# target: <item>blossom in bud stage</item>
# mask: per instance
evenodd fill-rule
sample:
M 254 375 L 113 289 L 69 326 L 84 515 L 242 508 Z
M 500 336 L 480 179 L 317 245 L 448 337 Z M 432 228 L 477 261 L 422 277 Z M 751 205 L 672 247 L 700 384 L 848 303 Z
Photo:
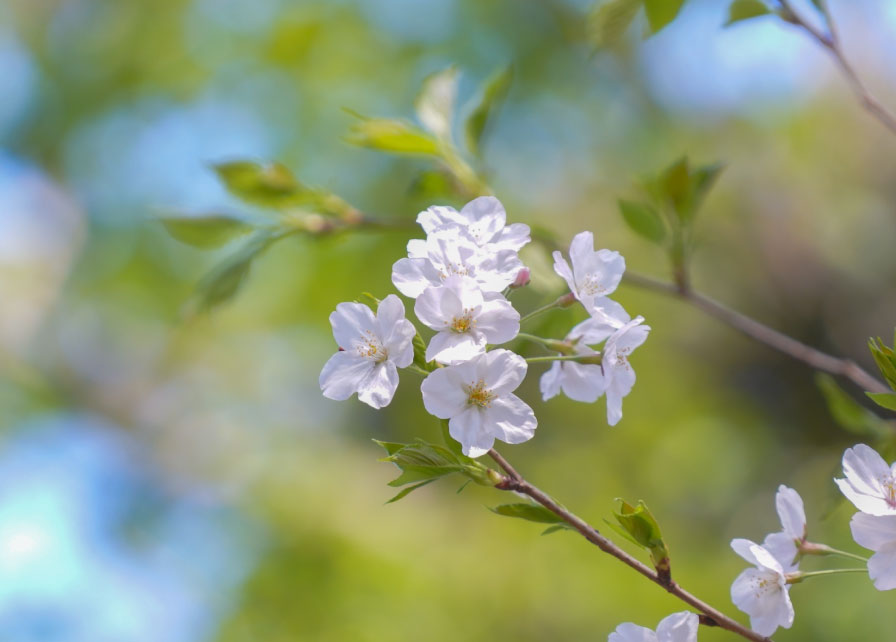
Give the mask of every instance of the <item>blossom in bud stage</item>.
M 517 223 L 506 225 L 506 213 L 503 206 L 497 198 L 490 196 L 483 196 L 469 202 L 459 212 L 452 207 L 442 206 L 432 206 L 418 215 L 417 221 L 428 235 L 442 229 L 457 228 L 465 230 L 478 246 L 490 252 L 505 250 L 519 251 L 523 246 L 530 242 L 530 230 L 528 225 Z
M 545 402 L 561 393 L 573 400 L 588 403 L 595 402 L 606 390 L 607 380 L 600 365 L 567 361 L 555 361 L 540 379 L 540 389 Z M 598 317 L 592 317 L 575 326 L 566 337 L 565 341 L 570 343 L 575 354 L 583 356 L 597 356 L 601 354 L 588 346 L 602 342 L 619 329 L 619 325 Z
M 776 507 L 782 526 L 782 531 L 768 535 L 763 542 L 763 547 L 770 552 L 781 565 L 786 573 L 794 572 L 798 569 L 800 547 L 806 540 L 806 520 L 803 502 L 799 494 L 793 489 L 780 484 L 776 496 Z
M 514 281 L 509 287 L 513 289 L 518 289 L 527 286 L 530 282 L 531 273 L 528 268 L 524 267 L 518 273 Z
M 409 367 L 413 360 L 413 347 L 412 342 L 416 332 L 412 323 L 406 319 L 404 305 L 397 295 L 391 294 L 379 303 L 376 316 L 368 306 L 358 303 L 340 303 L 330 317 L 334 337 L 340 349 L 327 361 L 320 374 L 319 383 L 324 396 L 337 400 L 344 400 L 357 393 L 359 400 L 375 408 L 382 408 L 390 403 L 398 384 L 397 368 Z
M 607 409 L 607 416 L 609 425 L 614 426 L 622 418 L 622 399 L 630 393 L 636 380 L 635 372 L 628 361 L 628 357 L 633 350 L 644 343 L 651 328 L 643 324 L 644 318 L 640 316 L 626 323 L 612 334 L 607 340 L 602 355 L 602 368 L 604 380 Z
M 559 251 L 553 252 L 555 272 L 565 280 L 574 295 L 592 316 L 601 316 L 619 319 L 626 315 L 620 304 L 606 297 L 618 287 L 625 269 L 625 259 L 617 252 L 604 249 L 595 251 L 592 232 L 584 231 L 574 237 L 570 246 L 571 267 Z
M 398 260 L 393 266 L 392 280 L 397 289 L 408 297 L 416 298 L 428 287 L 441 285 L 444 280 L 453 275 L 466 276 L 476 281 L 483 292 L 500 292 L 511 284 L 524 266 L 514 250 L 486 251 L 479 247 L 465 230 L 458 228 L 444 228 L 431 233 L 424 242 L 409 243 L 409 257 Z
M 750 540 L 742 539 L 733 539 L 730 546 L 736 553 L 756 567 L 744 570 L 734 581 L 731 588 L 731 599 L 738 608 L 749 615 L 752 629 L 762 635 L 770 637 L 778 627 L 790 628 L 794 619 L 794 610 L 789 594 L 789 588 L 783 567 L 768 550 Z
M 699 619 L 696 614 L 686 611 L 672 614 L 660 621 L 655 632 L 647 628 L 630 623 L 621 624 L 608 638 L 608 642 L 696 642 L 699 624 Z
M 852 448 L 848 448 L 844 453 L 842 461 L 845 479 L 834 479 L 842 493 L 861 511 L 870 515 L 896 515 L 896 463 L 889 465 L 875 450 L 864 444 L 858 444 Z
M 877 516 L 859 512 L 854 515 L 850 524 L 853 537 L 858 544 L 876 552 L 868 561 L 869 575 L 877 589 L 882 591 L 896 589 L 896 515 L 889 515 Z
M 427 288 L 416 300 L 414 308 L 415 314 L 422 323 L 438 332 L 429 343 L 425 357 L 427 361 L 434 360 L 446 364 L 454 364 L 466 361 L 479 354 L 485 353 L 486 344 L 500 344 L 512 340 L 520 331 L 520 315 L 504 297 L 497 293 L 485 295 L 471 278 L 454 275 L 447 278 L 441 286 Z
M 532 409 L 512 392 L 520 385 L 527 371 L 527 363 L 523 358 L 507 350 L 497 349 L 477 356 L 466 362 L 438 369 L 428 375 L 421 387 L 424 406 L 429 413 L 441 419 L 449 419 L 449 435 L 460 443 L 464 454 L 471 457 L 478 457 L 488 452 L 496 439 L 512 444 L 525 442 L 533 437 L 537 422 Z

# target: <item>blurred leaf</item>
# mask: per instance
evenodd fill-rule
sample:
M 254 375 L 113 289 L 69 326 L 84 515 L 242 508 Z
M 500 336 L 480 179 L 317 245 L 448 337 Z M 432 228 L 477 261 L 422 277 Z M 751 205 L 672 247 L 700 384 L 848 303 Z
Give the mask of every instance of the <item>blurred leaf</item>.
M 214 169 L 226 187 L 232 194 L 249 203 L 269 207 L 278 207 L 294 204 L 298 196 L 304 189 L 287 168 L 278 162 L 264 165 L 248 161 L 235 161 L 215 165 Z
M 667 168 L 660 177 L 660 184 L 663 194 L 669 201 L 682 220 L 688 217 L 685 215 L 690 199 L 691 186 L 689 162 L 687 157 L 682 157 Z
M 454 65 L 444 70 L 429 75 L 423 82 L 421 90 L 415 101 L 415 107 L 418 118 L 425 128 L 440 138 L 446 140 L 450 139 L 459 75 L 458 70 Z
M 541 523 L 547 523 L 551 524 L 564 522 L 561 518 L 547 508 L 533 502 L 524 502 L 520 503 L 503 504 L 488 510 L 500 515 Z
M 683 5 L 685 0 L 643 0 L 649 26 L 652 33 L 656 33 L 675 19 Z
M 649 551 L 653 563 L 658 572 L 669 572 L 669 552 L 662 535 L 659 525 L 643 501 L 639 501 L 637 507 L 631 505 L 620 499 L 621 505 L 619 511 L 615 511 L 614 515 L 621 527 L 625 530 L 632 540 Z
M 364 119 L 352 126 L 347 139 L 350 143 L 360 146 L 393 153 L 415 155 L 440 155 L 440 145 L 432 136 L 408 123 L 399 120 L 389 119 Z
M 492 75 L 483 85 L 478 100 L 467 117 L 465 125 L 466 143 L 469 150 L 476 155 L 479 151 L 480 143 L 488 123 L 494 114 L 499 108 L 508 93 L 512 79 L 512 68 L 508 66 Z
M 879 338 L 876 340 L 872 338 L 869 341 L 869 348 L 875 361 L 883 376 L 892 389 L 896 390 L 896 354 L 893 349 L 889 347 Z M 894 345 L 896 345 L 896 337 L 894 337 Z
M 880 406 L 889 410 L 896 411 L 896 393 L 875 393 L 867 392 L 866 394 L 876 403 Z
M 623 200 L 619 200 L 618 204 L 623 218 L 629 227 L 636 233 L 650 241 L 658 244 L 664 240 L 666 235 L 666 226 L 656 209 L 646 203 L 642 203 Z
M 846 430 L 861 435 L 869 435 L 877 437 L 892 435 L 894 426 L 861 405 L 844 391 L 831 376 L 823 373 L 816 373 L 815 381 L 824 396 L 830 413 L 837 423 Z
M 691 210 L 694 214 L 700 208 L 705 197 L 715 184 L 719 176 L 726 166 L 722 162 L 717 162 L 706 165 L 700 166 L 692 172 L 691 179 L 691 186 L 692 190 L 691 201 Z
M 616 44 L 622 37 L 634 19 L 642 4 L 642 0 L 610 0 L 591 9 L 587 17 L 586 30 L 593 47 L 597 49 L 605 48 Z
M 240 249 L 210 271 L 198 284 L 190 311 L 191 315 L 196 312 L 208 311 L 234 297 L 244 283 L 253 262 L 277 237 L 267 231 L 255 233 Z
M 206 215 L 194 217 L 161 217 L 160 219 L 170 235 L 177 240 L 201 248 L 214 248 L 219 247 L 230 241 L 251 231 L 253 227 L 244 221 L 224 215 Z
M 765 3 L 760 0 L 734 0 L 729 7 L 729 12 L 728 19 L 724 25 L 726 27 L 741 21 L 771 13 L 771 11 Z

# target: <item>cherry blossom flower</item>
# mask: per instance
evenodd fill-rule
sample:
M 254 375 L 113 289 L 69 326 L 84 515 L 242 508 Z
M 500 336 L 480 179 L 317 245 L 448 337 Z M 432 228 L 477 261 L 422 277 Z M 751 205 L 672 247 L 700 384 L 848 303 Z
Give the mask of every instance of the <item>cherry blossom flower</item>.
M 442 206 L 432 206 L 418 215 L 417 221 L 428 235 L 441 229 L 450 228 L 459 228 L 468 232 L 478 246 L 490 252 L 505 250 L 519 251 L 523 246 L 530 242 L 530 229 L 528 225 L 517 223 L 506 225 L 506 213 L 503 206 L 498 199 L 492 196 L 483 196 L 470 201 L 459 212 L 452 207 Z
M 441 285 L 444 280 L 453 275 L 467 276 L 475 280 L 484 292 L 500 292 L 514 282 L 523 265 L 515 251 L 508 249 L 494 251 L 481 249 L 465 230 L 458 228 L 444 228 L 433 232 L 420 244 L 409 243 L 409 257 L 400 259 L 393 265 L 392 280 L 397 289 L 408 297 L 417 298 L 426 288 Z
M 875 450 L 864 444 L 858 444 L 844 452 L 842 463 L 846 479 L 834 479 L 841 491 L 859 510 L 870 515 L 896 515 L 896 463 L 889 466 Z
M 472 457 L 478 457 L 488 452 L 496 439 L 512 444 L 522 443 L 533 437 L 537 422 L 532 409 L 512 392 L 520 385 L 527 371 L 527 363 L 523 358 L 507 350 L 497 349 L 477 356 L 469 361 L 435 370 L 422 383 L 423 404 L 428 412 L 441 419 L 449 419 L 449 434 L 462 445 L 463 454 Z
M 574 361 L 555 361 L 540 379 L 540 389 L 545 402 L 561 393 L 573 400 L 588 403 L 595 402 L 606 390 L 607 380 L 600 365 L 596 364 L 579 363 Z M 602 318 L 592 317 L 575 326 L 566 336 L 565 341 L 571 343 L 575 354 L 583 356 L 596 356 L 600 354 L 589 346 L 603 342 L 615 331 L 619 329 L 619 325 Z
M 486 344 L 500 344 L 512 340 L 520 331 L 520 315 L 502 295 L 495 293 L 485 296 L 471 278 L 454 275 L 445 280 L 442 286 L 428 288 L 417 298 L 414 308 L 415 314 L 421 322 L 438 332 L 430 342 L 425 355 L 427 361 L 434 360 L 447 364 L 454 364 L 466 361 L 479 354 L 485 353 Z
M 776 507 L 782 526 L 782 531 L 767 535 L 763 543 L 763 548 L 770 552 L 781 565 L 786 574 L 797 570 L 799 562 L 800 548 L 806 539 L 806 520 L 803 502 L 796 490 L 780 485 L 776 494 Z
M 602 368 L 604 380 L 608 422 L 610 426 L 616 425 L 622 416 L 622 399 L 630 393 L 636 380 L 635 372 L 628 361 L 628 357 L 634 349 L 644 343 L 651 328 L 643 324 L 644 318 L 640 316 L 626 323 L 612 334 L 607 340 L 602 355 Z
M 333 333 L 340 350 L 329 359 L 321 371 L 319 382 L 324 396 L 336 400 L 345 400 L 356 392 L 359 400 L 377 409 L 389 404 L 398 385 L 397 369 L 409 366 L 413 360 L 413 349 L 412 342 L 416 332 L 412 323 L 406 319 L 404 305 L 397 295 L 391 294 L 379 303 L 376 316 L 368 306 L 358 303 L 340 303 L 330 317 Z
M 794 619 L 794 610 L 789 594 L 789 588 L 783 567 L 768 550 L 750 540 L 742 539 L 733 539 L 730 546 L 736 553 L 756 567 L 744 570 L 734 581 L 731 588 L 731 599 L 736 606 L 750 616 L 751 628 L 761 635 L 771 636 L 778 627 L 790 628 Z
M 655 632 L 647 628 L 630 623 L 624 623 L 618 626 L 615 632 L 609 635 L 608 642 L 696 642 L 699 623 L 699 619 L 696 614 L 685 611 L 672 614 L 660 621 Z
M 896 515 L 877 516 L 859 512 L 854 515 L 850 524 L 853 537 L 858 544 L 876 552 L 868 561 L 869 575 L 877 589 L 882 591 L 896 589 Z
M 617 252 L 604 249 L 595 252 L 593 234 L 587 230 L 576 235 L 571 242 L 569 250 L 572 268 L 559 251 L 553 252 L 555 272 L 565 280 L 573 294 L 593 317 L 601 315 L 619 319 L 626 315 L 621 305 L 606 297 L 616 289 L 625 270 L 625 259 Z

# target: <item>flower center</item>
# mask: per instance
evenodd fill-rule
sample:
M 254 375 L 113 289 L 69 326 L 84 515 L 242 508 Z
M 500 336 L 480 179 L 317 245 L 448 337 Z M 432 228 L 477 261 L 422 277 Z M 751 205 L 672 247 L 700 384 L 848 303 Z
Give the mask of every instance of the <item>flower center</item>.
M 885 493 L 885 501 L 889 507 L 896 509 L 896 479 L 890 477 L 883 482 L 883 486 Z
M 388 352 L 382 344 L 379 338 L 371 330 L 366 330 L 362 336 L 361 342 L 357 346 L 357 350 L 360 356 L 371 359 L 377 363 L 382 363 L 388 359 Z
M 477 382 L 464 386 L 468 396 L 468 404 L 477 406 L 483 408 L 488 408 L 496 396 L 494 393 L 486 388 L 484 380 L 480 379 Z
M 581 292 L 587 295 L 601 295 L 605 293 L 606 289 L 599 279 L 597 275 L 590 273 L 586 275 L 580 288 Z
M 444 268 L 440 271 L 440 276 L 443 281 L 447 279 L 450 276 L 454 275 L 469 276 L 469 269 L 464 265 L 459 263 L 445 262 L 442 267 Z
M 462 315 L 454 316 L 448 324 L 451 330 L 458 333 L 464 333 L 475 327 L 475 320 L 473 317 L 473 309 L 465 309 Z

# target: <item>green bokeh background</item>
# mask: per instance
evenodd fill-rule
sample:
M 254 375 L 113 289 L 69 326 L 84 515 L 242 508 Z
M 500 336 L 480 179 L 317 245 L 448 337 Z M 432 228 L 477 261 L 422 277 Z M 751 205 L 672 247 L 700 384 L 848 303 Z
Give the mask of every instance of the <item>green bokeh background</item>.
M 511 63 L 515 74 L 508 99 L 487 133 L 482 166 L 511 220 L 546 226 L 564 240 L 583 229 L 593 230 L 600 246 L 620 250 L 632 271 L 669 278 L 663 255 L 623 227 L 615 199 L 635 195 L 634 182 L 686 153 L 697 162 L 725 161 L 727 169 L 701 211 L 692 272 L 696 288 L 801 340 L 874 369 L 864 343 L 870 335 L 889 337 L 896 322 L 893 181 L 896 140 L 859 109 L 830 61 L 799 32 L 770 22 L 721 30 L 721 3 L 692 1 L 668 30 L 642 43 L 640 21 L 617 52 L 592 54 L 584 34 L 585 3 L 539 0 L 407 2 L 214 2 L 207 0 L 8 0 L 0 10 L 3 37 L 26 53 L 35 72 L 30 99 L 0 137 L 3 152 L 41 170 L 70 198 L 78 214 L 61 268 L 0 262 L 0 280 L 32 285 L 7 288 L 1 316 L 47 289 L 34 318 L 4 340 L 0 379 L 0 422 L 8 442 L 21 437 L 31 419 L 60 411 L 90 414 L 123 432 L 176 495 L 206 488 L 256 530 L 253 562 L 202 639 L 232 642 L 423 640 L 603 640 L 623 620 L 650 626 L 683 605 L 569 532 L 542 537 L 539 526 L 499 517 L 484 509 L 509 499 L 497 491 L 445 479 L 387 506 L 394 469 L 371 440 L 439 439 L 439 424 L 423 410 L 414 373 L 405 372 L 394 402 L 384 410 L 321 398 L 316 380 L 334 346 L 326 318 L 338 302 L 391 292 L 390 270 L 415 228 L 284 241 L 257 261 L 237 298 L 206 316 L 184 324 L 180 312 L 199 278 L 229 251 L 198 251 L 170 239 L 154 217 L 160 212 L 251 211 L 217 187 L 209 163 L 240 158 L 282 161 L 303 180 L 332 190 L 367 212 L 410 221 L 431 202 L 419 182 L 431 163 L 354 148 L 342 140 L 354 120 L 343 107 L 369 115 L 413 118 L 413 99 L 425 75 L 454 63 L 462 70 L 462 100 L 496 69 Z M 502 451 L 525 476 L 600 528 L 620 497 L 648 502 L 672 549 L 672 574 L 684 587 L 744 621 L 729 600 L 730 583 L 744 565 L 727 544 L 734 537 L 760 538 L 778 527 L 773 497 L 779 483 L 795 487 L 806 500 L 811 538 L 858 552 L 847 530 L 851 507 L 838 498 L 833 483 L 843 449 L 863 439 L 834 424 L 808 370 L 671 298 L 623 283 L 615 297 L 654 328 L 632 360 L 639 378 L 618 426 L 607 427 L 603 402 L 539 401 L 536 366 L 520 391 L 540 419 L 535 439 Z M 783 641 L 892 639 L 896 621 L 892 594 L 877 592 L 862 575 L 812 580 L 794 588 L 795 626 L 774 636 Z M 848 45 L 884 102 L 896 105 L 891 60 L 896 21 L 885 2 L 831 2 Z M 563 292 L 543 247 L 532 247 L 533 285 L 514 300 L 529 310 Z M 560 337 L 582 313 L 572 310 L 547 316 L 540 329 Z M 702 642 L 735 639 L 724 632 L 702 629 Z M 718 72 L 720 46 L 735 63 Z

